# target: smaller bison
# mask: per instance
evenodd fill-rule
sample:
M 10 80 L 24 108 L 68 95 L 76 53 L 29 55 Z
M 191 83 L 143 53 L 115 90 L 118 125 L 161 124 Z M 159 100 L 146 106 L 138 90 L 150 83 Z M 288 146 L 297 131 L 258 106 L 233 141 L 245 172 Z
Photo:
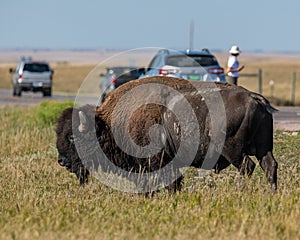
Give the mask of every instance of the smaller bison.
M 251 175 L 256 166 L 249 156 L 255 156 L 266 175 L 273 191 L 277 189 L 277 163 L 272 154 L 273 146 L 273 123 L 272 114 L 275 110 L 263 96 L 249 91 L 243 88 L 222 83 L 190 82 L 186 80 L 168 77 L 151 77 L 130 82 L 125 84 L 108 95 L 100 107 L 87 106 L 66 109 L 59 118 L 56 131 L 57 135 L 58 163 L 75 173 L 81 184 L 87 183 L 90 170 L 100 168 L 105 172 L 111 172 L 126 176 L 137 185 L 137 192 L 150 192 L 162 186 L 166 187 L 173 191 L 180 190 L 183 178 L 179 170 L 183 167 L 192 166 L 198 168 L 214 169 L 217 173 L 232 164 L 240 171 L 241 175 Z M 155 178 L 156 182 L 151 181 Z

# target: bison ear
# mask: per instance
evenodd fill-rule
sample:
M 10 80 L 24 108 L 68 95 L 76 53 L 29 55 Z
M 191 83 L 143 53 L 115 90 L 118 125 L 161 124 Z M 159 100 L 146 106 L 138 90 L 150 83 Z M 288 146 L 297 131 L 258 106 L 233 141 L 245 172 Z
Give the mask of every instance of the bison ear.
M 79 116 L 80 124 L 78 128 L 79 132 L 82 132 L 80 133 L 86 132 L 89 126 L 88 125 L 87 119 L 85 113 L 83 111 L 79 111 Z

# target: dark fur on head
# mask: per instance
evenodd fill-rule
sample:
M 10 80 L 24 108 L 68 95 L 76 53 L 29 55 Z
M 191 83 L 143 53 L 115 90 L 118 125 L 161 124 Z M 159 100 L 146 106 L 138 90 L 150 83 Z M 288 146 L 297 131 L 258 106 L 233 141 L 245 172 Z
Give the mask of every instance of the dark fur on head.
M 56 144 L 58 152 L 58 163 L 69 171 L 76 174 L 76 175 L 79 180 L 81 185 L 83 185 L 88 182 L 89 171 L 83 164 L 81 160 L 78 155 L 75 144 L 75 141 L 78 140 L 79 133 L 76 128 L 72 129 L 72 124 L 77 127 L 79 124 L 79 119 L 78 114 L 81 109 L 87 113 L 88 113 L 88 117 L 95 117 L 95 107 L 91 106 L 85 106 L 79 109 L 73 108 L 69 108 L 65 109 L 59 118 L 58 117 L 56 132 L 57 136 L 57 140 Z

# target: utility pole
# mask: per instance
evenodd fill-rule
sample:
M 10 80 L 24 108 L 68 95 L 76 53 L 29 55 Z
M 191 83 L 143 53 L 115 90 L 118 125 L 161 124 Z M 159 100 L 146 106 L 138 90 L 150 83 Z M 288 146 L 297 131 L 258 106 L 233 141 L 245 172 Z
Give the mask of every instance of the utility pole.
M 194 46 L 194 22 L 192 18 L 190 22 L 189 41 L 189 50 L 193 50 Z

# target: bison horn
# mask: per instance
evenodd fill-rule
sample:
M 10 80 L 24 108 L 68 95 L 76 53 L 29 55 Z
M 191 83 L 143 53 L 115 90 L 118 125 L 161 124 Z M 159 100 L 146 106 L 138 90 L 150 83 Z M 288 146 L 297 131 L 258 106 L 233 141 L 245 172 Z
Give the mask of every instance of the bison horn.
M 88 129 L 88 125 L 86 117 L 87 116 L 83 113 L 85 112 L 79 111 L 79 116 L 80 124 L 78 128 L 79 132 L 81 132 L 81 133 L 86 131 Z

